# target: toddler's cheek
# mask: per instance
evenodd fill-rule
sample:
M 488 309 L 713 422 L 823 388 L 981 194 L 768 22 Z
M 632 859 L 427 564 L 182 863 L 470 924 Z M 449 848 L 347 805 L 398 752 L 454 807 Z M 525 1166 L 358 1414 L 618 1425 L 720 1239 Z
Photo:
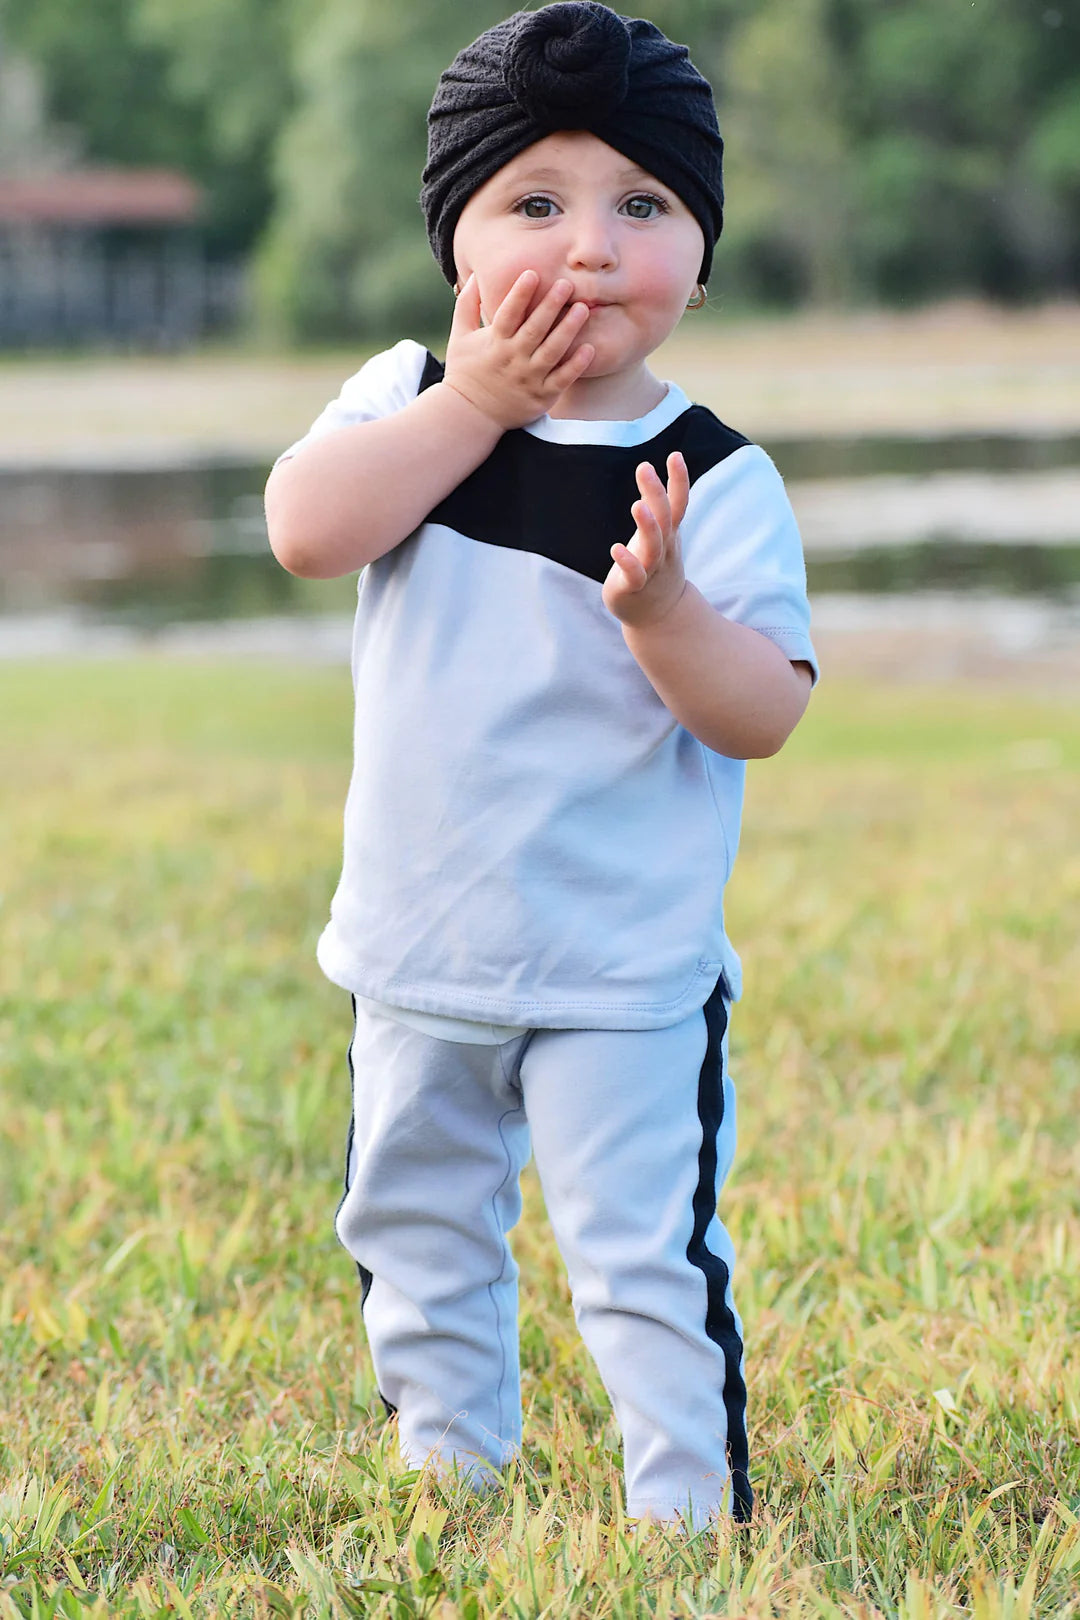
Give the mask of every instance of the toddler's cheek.
M 668 265 L 658 265 L 642 276 L 639 285 L 639 295 L 649 304 L 659 309 L 664 309 L 670 306 L 681 306 L 685 299 L 685 277 L 678 273 L 672 273 L 672 267 Z

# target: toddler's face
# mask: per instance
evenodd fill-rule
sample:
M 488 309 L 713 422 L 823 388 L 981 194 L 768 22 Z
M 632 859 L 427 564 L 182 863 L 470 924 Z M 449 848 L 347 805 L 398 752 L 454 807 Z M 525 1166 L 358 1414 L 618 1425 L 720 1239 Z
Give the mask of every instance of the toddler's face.
M 587 131 L 564 131 L 546 137 L 516 156 L 474 193 L 461 213 L 454 235 L 454 255 L 461 282 L 476 272 L 484 318 L 488 323 L 521 271 L 533 268 L 540 276 L 532 308 L 560 277 L 573 283 L 572 301 L 597 303 L 579 337 L 597 348 L 586 377 L 606 376 L 636 366 L 669 335 L 683 314 L 695 287 L 705 245 L 700 225 L 680 198 L 669 188 Z

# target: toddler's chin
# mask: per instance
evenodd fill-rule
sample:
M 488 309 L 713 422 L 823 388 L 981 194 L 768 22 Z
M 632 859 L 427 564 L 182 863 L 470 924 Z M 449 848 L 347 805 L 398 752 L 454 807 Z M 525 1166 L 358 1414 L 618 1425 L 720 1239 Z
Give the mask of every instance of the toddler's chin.
M 624 355 L 601 343 L 597 346 L 592 358 L 580 377 L 585 380 L 595 380 L 627 370 L 632 365 L 633 357 Z

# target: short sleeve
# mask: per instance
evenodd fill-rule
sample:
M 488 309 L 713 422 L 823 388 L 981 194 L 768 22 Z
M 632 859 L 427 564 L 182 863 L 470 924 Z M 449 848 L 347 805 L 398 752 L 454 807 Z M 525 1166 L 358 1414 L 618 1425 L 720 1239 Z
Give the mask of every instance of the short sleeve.
M 693 482 L 681 530 L 686 576 L 721 614 L 760 632 L 776 643 L 791 661 L 804 660 L 812 667 L 814 683 L 818 678 L 818 661 L 809 635 L 810 615 L 802 540 L 780 473 L 766 452 L 752 443 L 735 450 Z
M 388 416 L 399 410 L 416 398 L 427 357 L 426 349 L 411 339 L 403 339 L 394 346 L 373 356 L 353 375 L 345 381 L 338 396 L 325 407 L 304 436 L 283 452 L 274 464 L 295 455 L 303 446 L 339 428 Z

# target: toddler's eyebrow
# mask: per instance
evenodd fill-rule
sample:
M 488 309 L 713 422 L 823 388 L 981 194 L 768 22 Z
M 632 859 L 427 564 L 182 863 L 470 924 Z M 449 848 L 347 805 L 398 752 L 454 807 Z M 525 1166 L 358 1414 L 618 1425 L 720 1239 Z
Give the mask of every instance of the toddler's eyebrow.
M 506 179 L 505 184 L 511 188 L 541 180 L 561 180 L 573 172 L 551 167 L 537 167 Z M 648 172 L 638 166 L 634 166 L 618 171 L 614 178 L 618 180 L 652 180 Z

